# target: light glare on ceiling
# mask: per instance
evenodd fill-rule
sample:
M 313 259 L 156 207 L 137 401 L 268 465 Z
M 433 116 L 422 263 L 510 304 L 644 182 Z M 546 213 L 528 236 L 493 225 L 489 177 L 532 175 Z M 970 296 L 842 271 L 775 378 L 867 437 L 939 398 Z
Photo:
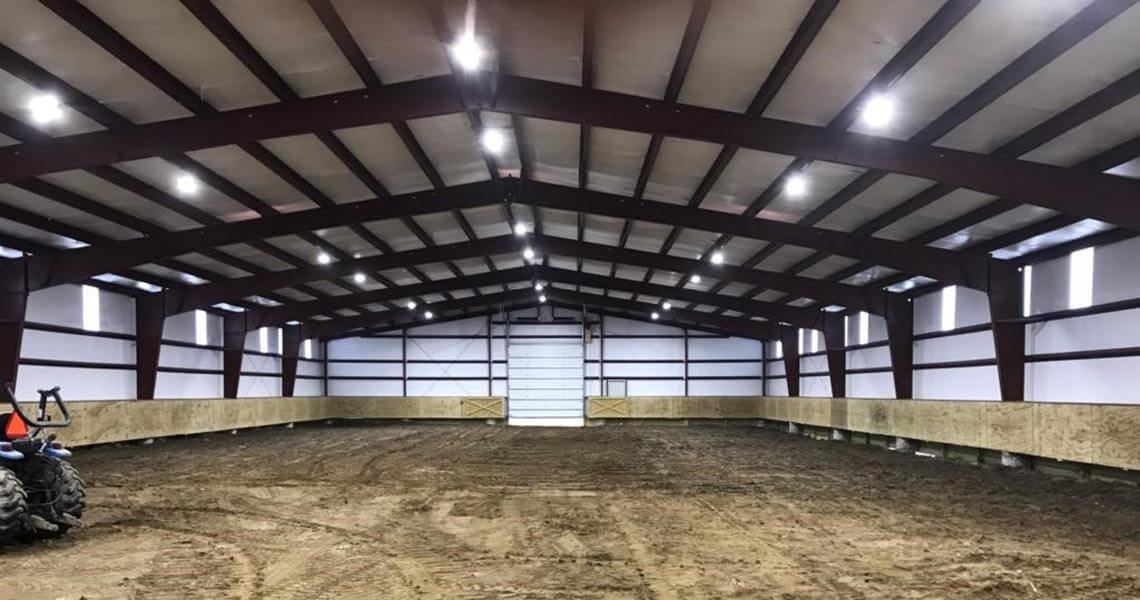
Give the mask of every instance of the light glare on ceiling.
M 178 193 L 182 195 L 193 195 L 197 194 L 200 188 L 199 181 L 194 176 L 187 174 L 183 174 L 176 177 L 175 182 L 175 187 Z
M 872 127 L 882 127 L 888 124 L 893 117 L 895 107 L 893 102 L 889 97 L 878 95 L 871 98 L 864 106 L 862 113 L 863 122 Z
M 483 147 L 488 151 L 494 154 L 500 153 L 503 149 L 505 145 L 505 138 L 502 132 L 496 129 L 488 128 L 482 133 L 481 140 Z
M 789 196 L 796 197 L 804 195 L 807 190 L 807 183 L 805 178 L 801 175 L 793 175 L 787 179 L 785 186 L 785 191 Z
M 464 69 L 468 71 L 472 71 L 478 69 L 482 61 L 484 53 L 482 48 L 476 40 L 473 34 L 468 32 L 459 37 L 451 46 L 452 55 L 458 64 Z
M 32 120 L 38 124 L 46 124 L 62 119 L 64 115 L 59 98 L 52 94 L 45 94 L 32 97 L 28 103 L 27 107 L 31 114 Z

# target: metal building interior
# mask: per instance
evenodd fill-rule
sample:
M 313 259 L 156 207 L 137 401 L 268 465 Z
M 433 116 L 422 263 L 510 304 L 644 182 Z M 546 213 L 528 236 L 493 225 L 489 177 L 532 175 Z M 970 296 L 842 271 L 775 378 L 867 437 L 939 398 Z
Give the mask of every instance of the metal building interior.
M 1135 386 L 1140 344 L 1140 1 L 1126 0 L 0 0 L 0 379 L 9 402 L 0 456 L 0 565 L 27 573 L 60 566 L 21 585 L 23 598 L 867 598 L 1140 598 L 1140 399 Z

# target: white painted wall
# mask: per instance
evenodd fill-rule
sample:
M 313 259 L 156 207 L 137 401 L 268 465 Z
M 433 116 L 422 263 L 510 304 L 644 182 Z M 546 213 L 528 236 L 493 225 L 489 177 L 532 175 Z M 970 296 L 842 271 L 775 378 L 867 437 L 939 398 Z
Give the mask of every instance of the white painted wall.
M 29 298 L 26 329 L 21 354 L 22 361 L 42 360 L 84 363 L 99 363 L 99 367 L 21 364 L 16 392 L 20 399 L 35 399 L 37 389 L 58 386 L 67 400 L 131 399 L 135 397 L 135 302 L 131 296 L 100 290 L 100 333 L 83 331 L 81 285 L 63 285 L 34 292 Z M 194 312 L 188 312 L 166 318 L 155 395 L 159 398 L 214 398 L 222 396 L 222 316 L 206 314 L 207 337 L 205 346 L 197 346 Z M 257 354 L 257 336 L 255 331 L 247 339 L 243 372 L 257 375 L 243 376 L 239 388 L 240 396 L 280 395 L 280 357 Z M 323 369 L 320 344 L 314 343 L 314 360 L 299 360 L 296 395 L 320 395 L 323 390 Z M 38 328 L 45 326 L 70 328 L 76 331 L 43 331 Z M 276 339 L 271 336 L 271 353 L 277 353 Z

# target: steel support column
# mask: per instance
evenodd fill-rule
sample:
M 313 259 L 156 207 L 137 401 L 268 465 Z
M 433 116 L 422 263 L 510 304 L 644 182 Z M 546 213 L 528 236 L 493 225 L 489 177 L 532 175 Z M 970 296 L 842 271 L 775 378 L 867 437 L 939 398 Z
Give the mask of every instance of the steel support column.
M 1020 269 L 992 260 L 991 267 L 990 289 L 988 298 L 999 380 L 999 388 L 1002 401 L 1023 401 L 1025 388 L 1025 322 L 1021 320 L 1024 280 Z
M 688 329 L 683 327 L 683 372 L 684 396 L 689 396 L 689 342 Z
M 914 319 L 913 304 L 911 300 L 899 294 L 888 294 L 886 321 L 891 365 L 897 399 L 913 399 L 914 351 Z
M 798 341 L 798 332 L 796 328 L 788 326 L 780 326 L 779 330 L 782 346 L 788 397 L 798 397 L 800 393 L 800 357 Z
M 244 352 L 244 347 L 246 338 L 245 319 L 245 313 L 232 313 L 226 315 L 224 319 L 223 348 L 223 396 L 228 399 L 237 397 Z
M 295 393 L 295 387 L 301 341 L 300 325 L 285 325 L 282 331 L 283 338 L 282 359 L 282 377 L 281 388 L 283 397 L 293 397 Z
M 846 354 L 844 329 L 845 321 L 843 315 L 837 312 L 825 312 L 823 320 L 823 330 L 832 395 L 837 398 L 846 397 Z
M 136 297 L 135 320 L 136 342 L 136 399 L 154 399 L 155 395 L 157 375 L 163 329 L 165 318 L 163 293 L 155 293 Z
M 6 260 L 0 263 L 0 385 L 10 384 L 14 391 L 18 371 L 28 294 L 28 287 L 24 261 Z

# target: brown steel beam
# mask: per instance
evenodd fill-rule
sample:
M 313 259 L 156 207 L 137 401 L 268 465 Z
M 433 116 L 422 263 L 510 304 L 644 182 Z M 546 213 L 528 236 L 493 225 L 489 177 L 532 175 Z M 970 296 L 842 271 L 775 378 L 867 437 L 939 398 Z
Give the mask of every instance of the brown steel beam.
M 493 256 L 517 251 L 517 240 L 511 236 L 501 236 L 395 253 L 337 262 L 326 265 L 309 265 L 298 269 L 284 270 L 190 287 L 175 292 L 167 291 L 165 309 L 167 316 L 205 307 L 268 290 L 292 286 L 302 282 L 349 275 L 359 271 L 377 271 L 485 256 Z M 421 289 L 430 289 L 438 285 L 444 291 L 455 288 L 447 287 L 452 278 L 413 285 L 331 297 L 264 310 L 268 313 L 284 316 L 278 322 L 283 322 L 374 301 L 390 300 L 416 296 Z
M 459 207 L 473 207 L 494 204 L 504 200 L 483 184 L 469 184 L 440 191 L 430 191 L 391 197 L 385 201 L 370 200 L 265 217 L 166 234 L 160 238 L 128 240 L 71 250 L 56 257 L 32 257 L 19 260 L 28 262 L 29 290 L 76 281 L 95 275 L 211 247 L 257 239 L 348 224 L 444 211 Z
M 29 291 L 26 287 L 22 264 L 15 260 L 0 260 L 0 387 L 7 385 L 15 389 L 22 343 L 28 295 Z
M 295 386 L 298 367 L 300 346 L 302 341 L 300 325 L 285 325 L 282 330 L 282 379 L 281 384 L 283 397 L 293 397 L 295 393 Z
M 886 317 L 887 339 L 896 399 L 913 399 L 914 361 L 914 308 L 911 300 L 895 293 L 888 297 Z
M 136 399 L 154 399 L 155 395 L 158 368 L 165 315 L 163 311 L 163 302 L 161 294 L 150 294 L 137 297 L 135 301 L 136 371 Z
M 667 271 L 699 274 L 711 280 L 730 280 L 767 286 L 815 299 L 827 304 L 833 304 L 884 315 L 887 294 L 881 290 L 828 282 L 805 277 L 791 276 L 755 269 L 750 269 L 729 265 L 712 265 L 708 263 L 669 255 L 663 256 L 656 253 L 632 250 L 562 238 L 535 236 L 534 244 L 537 252 L 546 252 L 564 256 L 635 265 Z
M 836 312 L 825 312 L 823 318 L 823 330 L 832 396 L 837 398 L 846 397 L 846 358 L 845 335 L 845 320 L 843 314 Z
M 818 329 L 822 325 L 821 316 L 822 311 L 804 309 L 760 301 L 744 299 L 722 294 L 712 294 L 695 290 L 650 284 L 627 279 L 609 277 L 550 267 L 536 267 L 532 273 L 541 281 L 555 282 L 602 289 L 607 287 L 632 293 L 649 295 L 726 308 L 740 312 L 750 317 L 755 316 L 762 317 L 771 321 L 780 321 L 790 323 L 800 327 Z M 664 311 L 658 311 L 663 315 L 669 314 Z
M 723 212 L 645 200 L 637 200 L 596 191 L 585 191 L 558 185 L 536 182 L 522 182 L 523 192 L 519 196 L 519 202 L 560 210 L 580 210 L 588 213 L 667 224 L 714 232 L 730 233 L 737 236 L 769 241 L 780 241 L 810 248 L 826 248 L 832 252 L 856 258 L 868 258 L 880 264 L 915 274 L 920 274 L 980 290 L 986 290 L 989 258 L 982 254 L 957 253 L 916 244 L 906 244 L 885 239 L 854 235 L 829 229 L 815 228 L 758 218 L 744 218 Z
M 943 5 L 937 13 L 923 25 L 894 56 L 828 124 L 828 129 L 845 130 L 855 122 L 858 112 L 872 94 L 881 93 L 890 87 L 907 72 L 972 10 L 979 0 L 951 0 Z M 777 176 L 749 206 L 744 214 L 754 216 L 766 207 L 782 191 L 788 177 L 800 173 L 811 163 L 807 159 L 797 158 Z M 855 194 L 853 189 L 846 189 L 834 198 L 812 212 L 809 216 L 818 212 L 832 210 Z M 711 247 L 710 252 L 723 246 L 731 239 L 731 235 L 722 235 Z M 809 18 L 826 19 L 834 8 L 834 1 L 821 16 L 809 14 Z M 776 243 L 768 245 L 760 251 L 768 255 L 781 245 Z M 696 207 L 703 199 L 704 194 L 698 194 L 689 202 Z M 760 253 L 748 261 L 749 266 L 759 263 L 762 259 Z M 807 18 L 801 29 L 806 25 L 814 25 L 816 33 L 823 22 L 809 23 Z M 820 219 L 805 218 L 800 224 L 812 225 Z M 675 240 L 680 231 L 674 228 L 670 239 Z M 764 109 L 774 95 L 774 91 L 770 96 L 765 96 Z M 672 243 L 667 243 L 662 252 L 667 252 Z M 747 114 L 762 115 L 762 111 Z M 868 181 L 863 190 L 873 182 Z M 818 7 L 813 6 L 812 13 Z
M 988 301 L 993 334 L 999 382 L 1000 396 L 1002 401 L 1023 401 L 1025 397 L 1025 344 L 1026 324 L 1022 318 L 1023 284 L 1024 280 L 1019 267 L 1007 266 L 993 274 L 993 281 L 988 297 Z
M 1140 212 L 1131 201 L 1140 191 L 1140 182 L 1046 165 L 770 119 L 750 117 L 726 111 L 665 103 L 645 98 L 513 76 L 499 73 L 492 91 L 484 88 L 469 90 L 467 95 L 479 99 L 479 108 L 529 116 L 707 141 L 923 177 L 1134 229 L 1140 230 Z M 381 122 L 459 112 L 456 81 L 445 76 L 386 86 L 384 95 L 369 91 L 340 93 L 265 106 L 136 126 L 128 129 L 64 137 L 45 142 L 0 149 L 0 183 L 42 173 L 225 144 Z
M 799 334 L 796 328 L 784 325 L 779 327 L 779 336 L 782 349 L 788 397 L 798 397 L 800 393 L 800 369 Z
M 246 336 L 245 317 L 244 313 L 233 313 L 224 315 L 223 348 L 223 398 L 236 398 L 239 390 L 240 376 L 243 359 Z

